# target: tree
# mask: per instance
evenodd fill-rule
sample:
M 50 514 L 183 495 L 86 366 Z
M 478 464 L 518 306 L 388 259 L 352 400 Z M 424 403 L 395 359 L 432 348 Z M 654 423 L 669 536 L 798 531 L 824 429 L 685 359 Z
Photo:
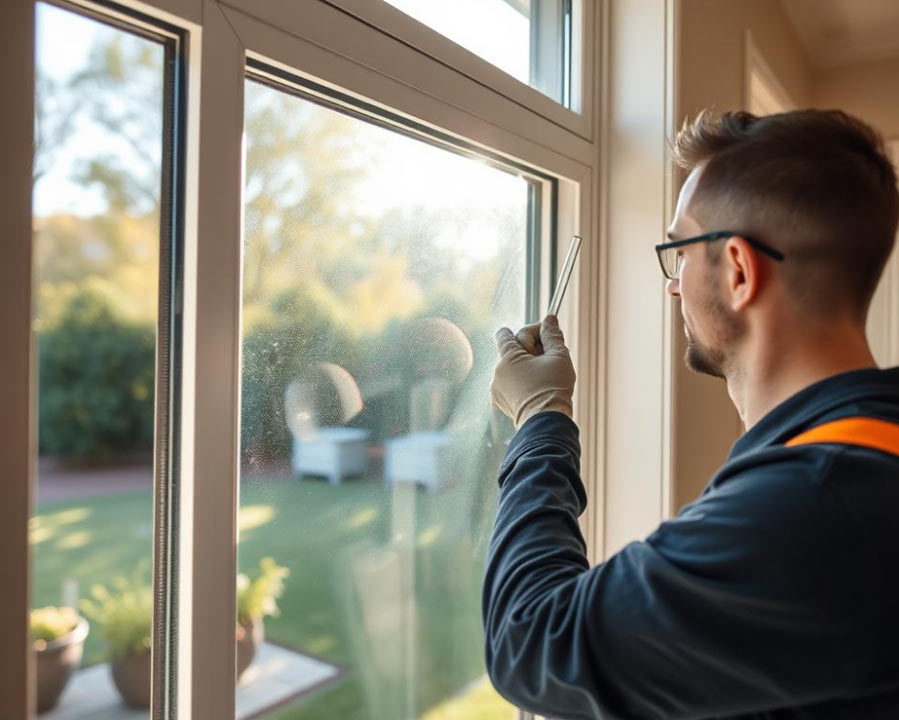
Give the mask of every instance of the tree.
M 447 315 L 467 333 L 486 333 L 496 308 L 496 286 L 512 266 L 520 265 L 524 215 L 518 206 L 411 206 L 407 198 L 397 197 L 395 207 L 371 209 L 364 194 L 374 178 L 392 177 L 391 158 L 379 150 L 385 131 L 301 97 L 249 80 L 245 91 L 246 158 L 244 200 L 244 441 L 247 446 L 285 449 L 286 429 L 279 415 L 285 383 L 311 359 L 334 362 L 367 379 L 374 372 L 363 348 L 374 348 L 407 320 L 428 314 Z M 104 211 L 90 216 L 60 212 L 36 220 L 41 332 L 54 330 L 85 286 L 110 306 L 119 321 L 153 323 L 156 318 L 162 146 L 163 55 L 160 46 L 111 28 L 102 28 L 84 64 L 64 79 L 39 76 L 39 179 L 63 152 L 79 151 L 71 176 L 84 187 L 92 187 L 103 200 Z M 472 262 L 454 248 L 451 239 L 476 233 L 481 226 L 504 227 L 503 247 L 488 260 Z

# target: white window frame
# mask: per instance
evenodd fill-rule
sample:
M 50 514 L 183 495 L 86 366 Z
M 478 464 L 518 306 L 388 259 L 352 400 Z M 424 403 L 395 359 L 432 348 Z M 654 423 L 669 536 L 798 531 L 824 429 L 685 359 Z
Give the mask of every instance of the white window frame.
M 325 0 L 332 4 L 412 46 L 526 108 L 588 140 L 594 137 L 593 113 L 595 108 L 594 77 L 597 66 L 595 34 L 586 30 L 596 26 L 598 4 L 593 0 L 584 0 L 572 27 L 572 71 L 571 108 L 566 107 L 556 101 L 499 69 L 432 28 L 382 0 Z
M 543 238 L 557 234 L 556 263 L 560 264 L 572 233 L 584 236 L 581 258 L 560 318 L 579 371 L 575 418 L 581 428 L 582 474 L 592 503 L 582 520 L 592 561 L 598 561 L 628 527 L 643 529 L 648 516 L 663 517 L 670 427 L 662 412 L 669 407 L 670 313 L 650 246 L 662 235 L 672 186 L 665 172 L 664 141 L 671 128 L 673 0 L 646 6 L 585 0 L 582 42 L 583 113 L 573 113 L 384 3 L 355 0 L 302 0 L 290 3 L 245 0 L 120 0 L 119 4 L 183 29 L 187 36 L 188 83 L 186 160 L 183 391 L 179 464 L 181 477 L 178 577 L 178 680 L 176 705 L 166 709 L 156 697 L 152 716 L 218 720 L 234 716 L 234 635 L 239 453 L 243 91 L 247 57 L 260 59 L 557 178 L 555 228 L 545 212 Z M 5 262 L 0 265 L 0 309 L 9 341 L 0 365 L 5 410 L 0 425 L 0 453 L 8 497 L 0 507 L 0 527 L 11 570 L 0 608 L 10 629 L 0 651 L 0 691 L 0 716 L 30 718 L 27 622 L 30 588 L 27 535 L 36 415 L 32 399 L 31 268 L 31 151 L 33 139 L 34 0 L 7 0 L 0 10 L 0 22 L 16 30 L 2 47 L 6 68 L 17 68 L 7 87 L 8 111 L 0 115 L 8 152 L 0 173 L 4 191 L 0 206 L 8 233 Z M 609 514 L 608 507 L 640 505 L 647 490 L 653 499 L 635 524 Z M 660 376 L 651 383 L 630 371 L 634 356 Z M 636 425 L 653 449 L 623 455 L 633 443 Z M 549 262 L 542 262 L 541 305 L 549 298 Z M 103 3 L 77 0 L 73 3 L 105 12 Z M 659 38 L 663 43 L 648 53 L 645 37 Z M 636 80 L 639 93 L 622 95 Z M 631 192 L 646 203 L 625 202 Z

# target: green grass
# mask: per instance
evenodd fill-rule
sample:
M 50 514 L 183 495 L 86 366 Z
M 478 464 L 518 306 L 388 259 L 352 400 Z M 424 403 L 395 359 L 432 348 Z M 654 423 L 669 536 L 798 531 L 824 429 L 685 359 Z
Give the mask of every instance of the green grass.
M 485 545 L 493 513 L 492 486 L 460 486 L 436 494 L 410 488 L 400 493 L 378 482 L 358 480 L 332 486 L 317 480 L 250 480 L 241 487 L 239 569 L 252 572 L 261 557 L 270 556 L 290 569 L 279 617 L 266 619 L 267 638 L 338 665 L 345 671 L 343 678 L 268 716 L 280 720 L 342 719 L 393 720 L 411 692 L 417 715 L 439 706 L 442 717 L 470 717 L 472 701 L 484 710 L 476 717 L 509 718 L 509 706 L 481 687 L 460 704 L 460 693 L 483 675 L 480 593 Z M 146 493 L 113 495 L 41 506 L 31 528 L 35 554 L 34 606 L 60 603 L 62 583 L 67 579 L 78 581 L 82 598 L 94 583 L 108 584 L 114 576 L 126 574 L 151 553 L 151 497 Z M 103 662 L 106 653 L 98 632 L 91 631 L 85 649 L 85 663 Z M 411 661 L 402 639 L 404 631 L 412 636 Z

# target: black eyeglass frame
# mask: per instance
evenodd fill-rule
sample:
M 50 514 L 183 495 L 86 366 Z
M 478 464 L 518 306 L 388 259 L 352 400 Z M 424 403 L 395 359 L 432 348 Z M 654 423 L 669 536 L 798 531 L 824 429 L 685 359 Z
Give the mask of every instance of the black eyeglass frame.
M 673 278 L 668 272 L 662 259 L 662 251 L 700 242 L 708 242 L 729 237 L 741 237 L 759 250 L 778 261 L 782 261 L 785 257 L 783 253 L 740 232 L 725 230 L 711 232 L 685 239 L 672 241 L 656 245 L 655 249 L 659 263 L 665 277 L 669 279 L 677 279 L 679 271 Z

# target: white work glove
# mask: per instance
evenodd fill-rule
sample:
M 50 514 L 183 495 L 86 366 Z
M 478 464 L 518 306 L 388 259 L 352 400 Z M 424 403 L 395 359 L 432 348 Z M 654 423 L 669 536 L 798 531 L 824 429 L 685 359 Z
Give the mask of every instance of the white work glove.
M 573 410 L 572 401 L 576 375 L 556 317 L 548 314 L 542 323 L 526 326 L 515 335 L 506 327 L 499 329 L 495 335 L 499 356 L 491 389 L 492 400 L 502 412 L 511 418 L 517 430 L 532 416 L 544 411 L 559 411 L 572 418 Z

